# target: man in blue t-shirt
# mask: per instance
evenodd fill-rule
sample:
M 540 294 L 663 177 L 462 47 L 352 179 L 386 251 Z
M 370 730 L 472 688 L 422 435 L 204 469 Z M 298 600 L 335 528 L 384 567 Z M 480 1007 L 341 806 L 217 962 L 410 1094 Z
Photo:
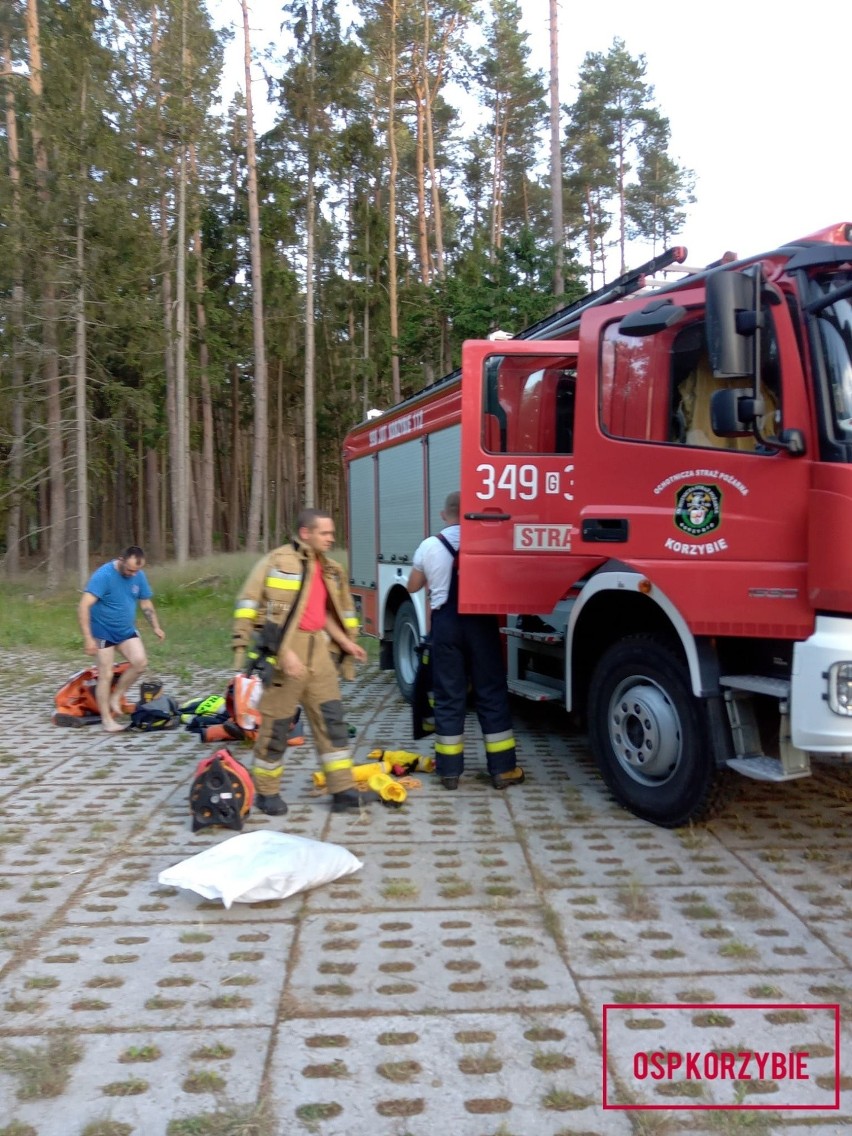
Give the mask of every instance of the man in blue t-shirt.
M 147 659 L 144 645 L 135 626 L 137 601 L 159 641 L 165 639 L 152 600 L 152 591 L 143 571 L 146 556 L 139 546 L 129 546 L 115 559 L 99 567 L 89 579 L 78 607 L 78 616 L 87 654 L 96 656 L 98 676 L 96 694 L 103 730 L 108 733 L 116 733 L 125 729 L 115 719 L 120 714 L 123 695 L 145 670 Z M 116 647 L 129 664 L 113 688 L 112 683 Z

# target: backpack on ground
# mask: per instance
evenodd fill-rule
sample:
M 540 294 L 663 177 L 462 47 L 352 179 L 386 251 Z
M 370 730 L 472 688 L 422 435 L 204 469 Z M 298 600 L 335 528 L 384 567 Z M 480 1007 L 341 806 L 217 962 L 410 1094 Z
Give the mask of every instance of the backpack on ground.
M 148 702 L 141 702 L 133 709 L 129 724 L 130 728 L 146 732 L 176 729 L 180 724 L 180 712 L 176 700 L 170 696 L 161 695 Z
M 233 756 L 229 750 L 222 748 L 200 762 L 196 768 L 189 796 L 193 833 L 208 826 L 219 826 L 242 831 L 244 817 L 248 814 L 254 799 L 254 786 L 249 770 Z
M 79 727 L 98 724 L 102 721 L 95 694 L 99 669 L 95 665 L 78 671 L 67 680 L 55 695 L 55 711 L 52 716 L 53 725 L 66 727 Z M 111 683 L 113 688 L 121 675 L 127 670 L 129 663 L 125 661 L 114 665 Z M 124 713 L 131 713 L 135 705 L 125 697 L 122 701 L 122 709 Z
M 210 740 L 205 737 L 205 732 L 209 727 L 222 725 L 229 720 L 230 714 L 226 707 L 226 702 L 224 696 L 211 695 L 191 700 L 183 704 L 179 708 L 180 719 L 187 731 L 200 734 L 203 740 Z

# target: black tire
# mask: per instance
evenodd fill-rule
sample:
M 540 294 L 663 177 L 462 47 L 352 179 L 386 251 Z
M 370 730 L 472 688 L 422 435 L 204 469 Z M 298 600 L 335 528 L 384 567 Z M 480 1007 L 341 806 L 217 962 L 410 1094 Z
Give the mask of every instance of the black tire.
M 651 637 L 637 637 L 612 645 L 600 658 L 591 681 L 588 706 L 590 742 L 602 776 L 615 798 L 635 815 L 663 827 L 674 828 L 709 815 L 719 796 L 715 790 L 725 771 L 717 767 L 705 703 L 693 696 L 682 659 L 668 643 Z
M 398 687 L 404 699 L 410 704 L 413 700 L 415 680 L 419 659 L 417 648 L 420 642 L 421 636 L 415 608 L 411 601 L 406 600 L 400 606 L 395 615 L 393 638 L 393 658 L 395 675 Z

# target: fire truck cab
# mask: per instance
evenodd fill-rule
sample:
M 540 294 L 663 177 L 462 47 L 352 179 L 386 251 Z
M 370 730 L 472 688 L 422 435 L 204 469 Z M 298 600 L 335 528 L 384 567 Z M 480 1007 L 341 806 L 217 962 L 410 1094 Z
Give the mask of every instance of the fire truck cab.
M 852 225 L 843 223 L 746 260 L 720 264 L 649 289 L 647 275 L 685 255 L 676 249 L 511 339 L 467 342 L 460 371 L 352 431 L 346 441 L 350 575 L 366 632 L 381 639 L 383 665 L 394 667 L 403 694 L 412 691 L 419 641 L 429 631 L 424 599 L 405 590 L 413 552 L 424 536 L 441 528 L 439 512 L 448 491 L 461 489 L 460 610 L 499 614 L 506 634 L 509 686 L 518 696 L 553 701 L 584 716 L 600 772 L 616 799 L 640 817 L 672 827 L 708 815 L 732 771 L 778 782 L 808 776 L 812 760 L 852 761 Z

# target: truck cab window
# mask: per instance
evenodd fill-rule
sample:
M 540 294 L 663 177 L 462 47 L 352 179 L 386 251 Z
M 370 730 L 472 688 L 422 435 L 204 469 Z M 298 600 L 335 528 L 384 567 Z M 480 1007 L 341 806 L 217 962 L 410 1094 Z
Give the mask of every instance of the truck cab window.
M 616 322 L 606 328 L 602 342 L 600 381 L 600 412 L 602 429 L 609 435 L 623 439 L 755 452 L 759 447 L 754 437 L 722 438 L 713 433 L 710 423 L 710 400 L 713 392 L 726 386 L 751 389 L 751 379 L 715 379 L 707 350 L 704 320 L 697 319 L 673 331 L 639 338 L 620 336 Z M 777 435 L 781 429 L 781 382 L 777 343 L 771 318 L 769 311 L 761 346 L 761 390 L 767 409 L 760 426 L 765 437 Z
M 667 359 L 668 351 L 662 337 L 657 335 L 640 338 L 619 335 L 617 320 L 606 327 L 602 341 L 599 398 L 601 425 L 604 433 L 617 438 L 640 441 L 659 442 L 667 441 L 669 433 L 669 388 Z
M 754 437 L 721 438 L 711 428 L 710 403 L 713 392 L 728 387 L 750 391 L 753 385 L 750 378 L 720 379 L 713 375 L 706 344 L 705 326 L 703 320 L 697 320 L 678 331 L 671 348 L 670 441 L 683 445 L 753 452 L 758 452 L 760 447 Z M 770 314 L 761 344 L 761 391 L 766 407 L 760 426 L 763 436 L 772 437 L 781 431 L 781 386 L 777 344 Z
M 852 288 L 852 273 L 847 270 L 816 279 L 814 291 L 816 295 L 832 301 L 821 307 L 815 319 L 828 385 L 831 434 L 836 441 L 849 442 L 852 438 L 852 299 L 848 291 Z
M 575 358 L 552 356 L 499 356 L 488 359 L 484 392 L 482 439 L 483 450 L 493 453 L 548 454 L 569 454 L 573 452 L 576 379 Z

